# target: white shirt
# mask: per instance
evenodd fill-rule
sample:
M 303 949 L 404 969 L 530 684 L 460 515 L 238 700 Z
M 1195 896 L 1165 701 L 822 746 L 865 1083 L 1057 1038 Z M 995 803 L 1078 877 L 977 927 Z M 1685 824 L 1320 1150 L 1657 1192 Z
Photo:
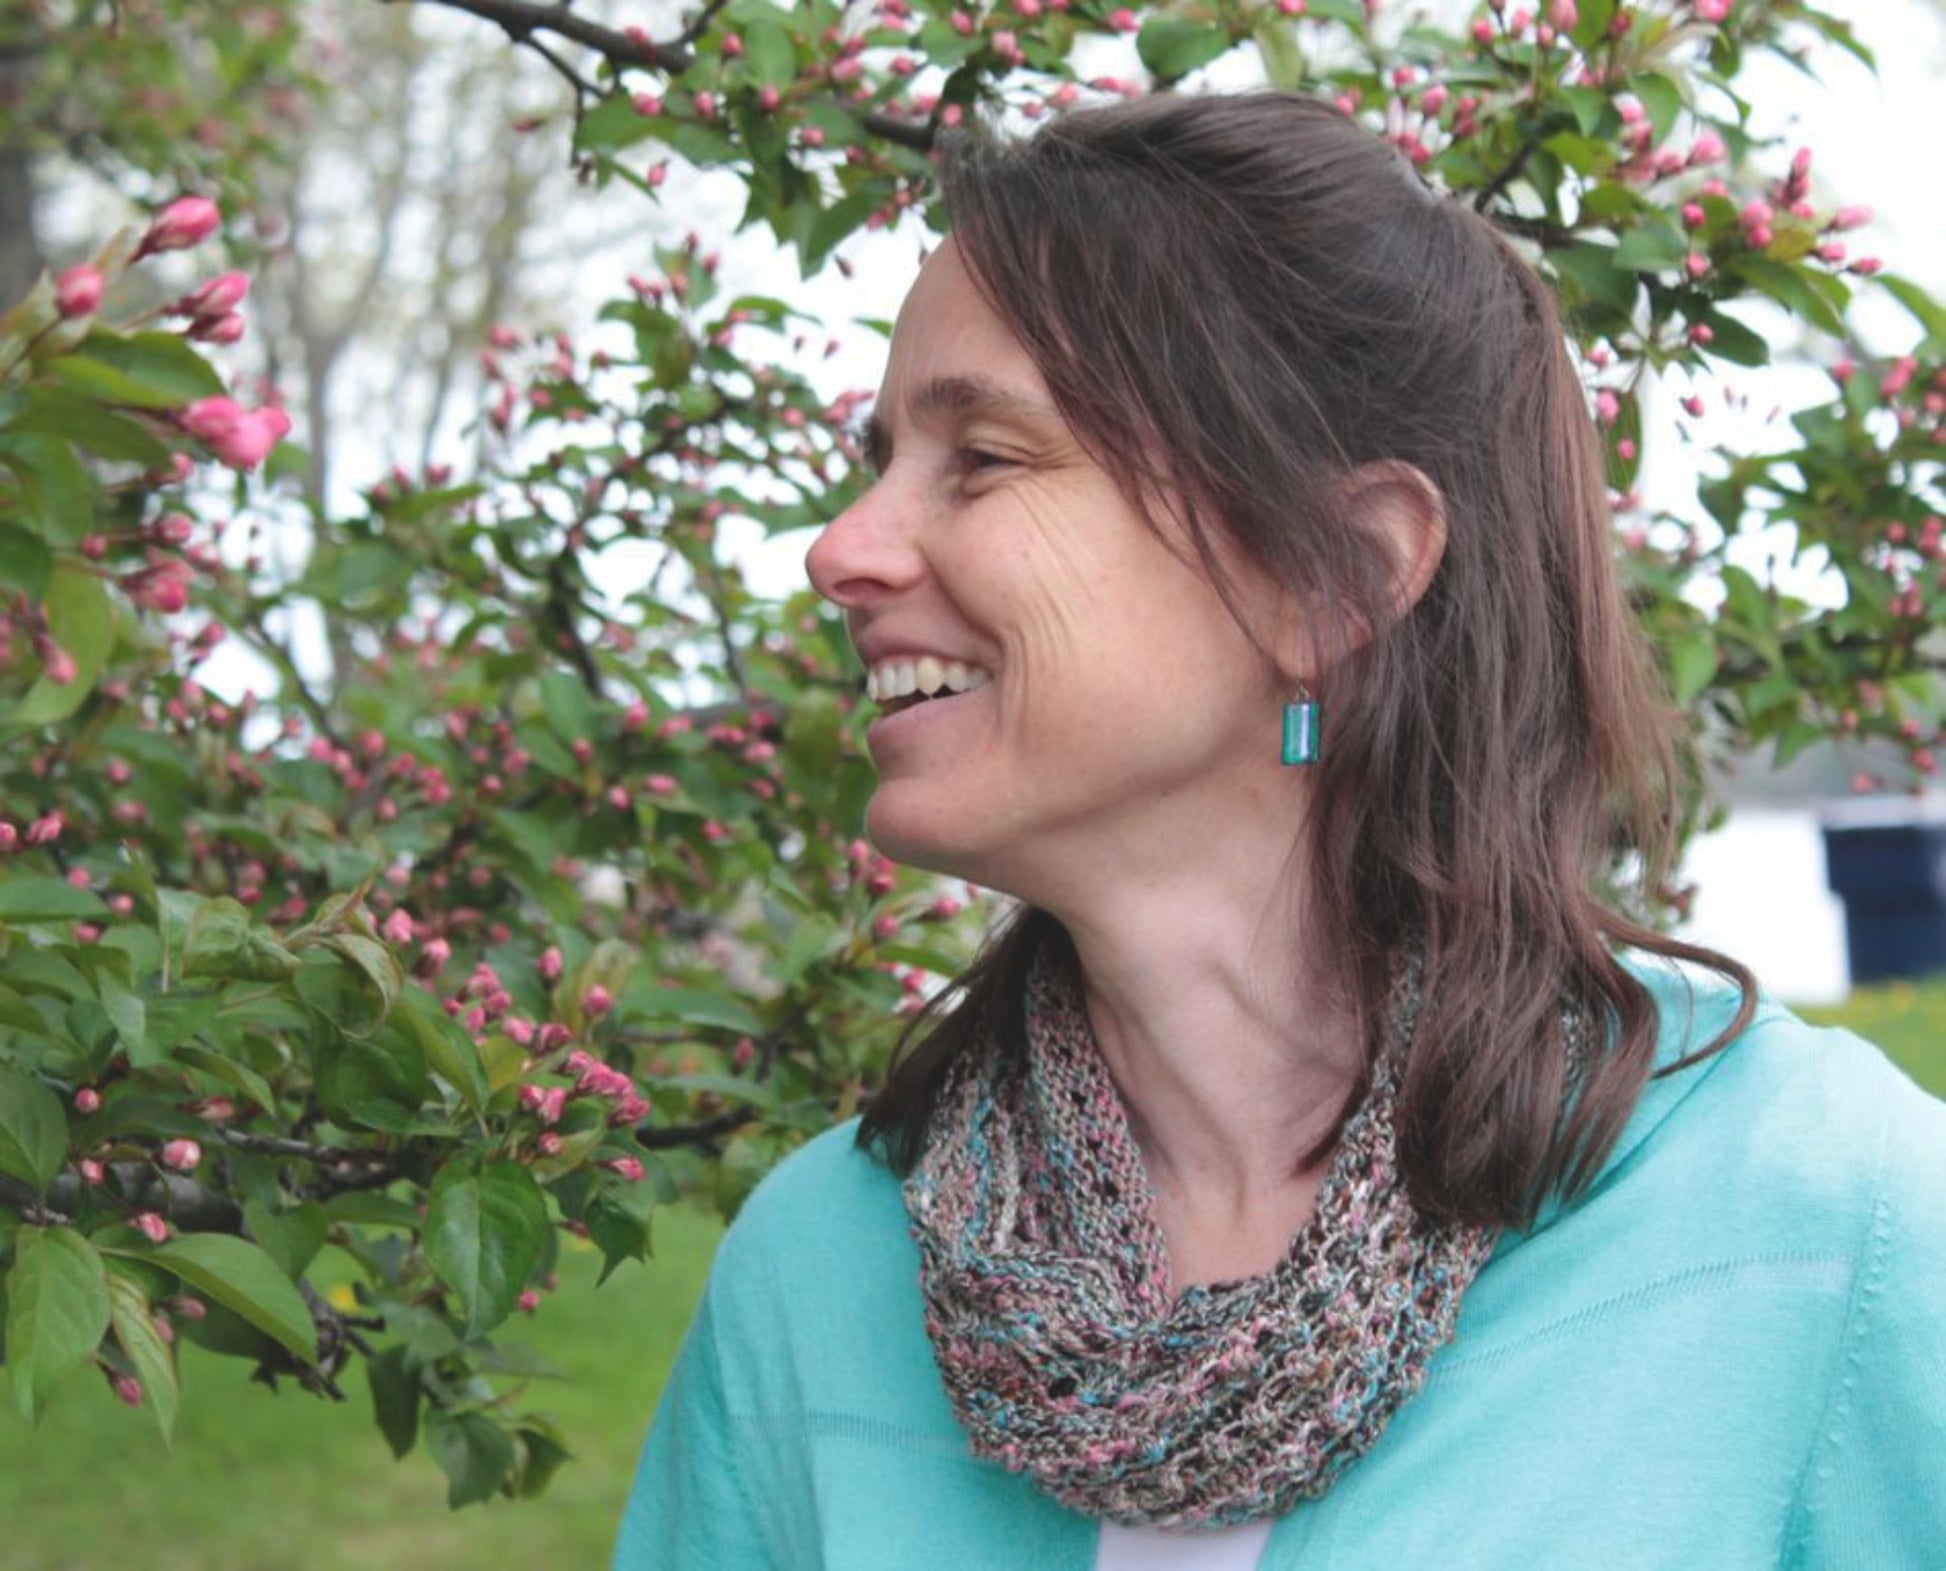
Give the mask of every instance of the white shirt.
M 1095 1571 L 1255 1571 L 1274 1524 L 1267 1520 L 1224 1529 L 1168 1532 L 1153 1528 L 1133 1529 L 1106 1522 L 1102 1524 Z

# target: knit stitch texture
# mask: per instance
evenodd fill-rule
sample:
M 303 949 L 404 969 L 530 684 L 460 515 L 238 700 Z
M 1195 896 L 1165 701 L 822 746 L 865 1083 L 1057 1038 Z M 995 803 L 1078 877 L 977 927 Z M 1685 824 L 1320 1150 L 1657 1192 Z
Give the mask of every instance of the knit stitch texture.
M 1031 969 L 1025 1006 L 1027 1053 L 970 1053 L 956 1068 L 904 1197 L 920 1258 L 927 1327 L 950 1401 L 976 1452 L 1022 1473 L 1066 1507 L 1129 1526 L 1222 1526 L 1286 1514 L 1297 1502 L 1322 1495 L 1423 1382 L 1429 1357 L 1451 1337 L 1463 1293 L 1495 1247 L 1495 1230 L 1434 1225 L 1417 1215 L 1398 1173 L 1393 1119 L 1400 1071 L 1419 1003 L 1419 965 L 1408 959 L 1394 981 L 1388 1041 L 1316 1196 L 1314 1213 L 1277 1266 L 1262 1276 L 1174 1291 L 1152 1191 L 1122 1103 L 1100 1055 L 1072 967 L 1043 950 Z

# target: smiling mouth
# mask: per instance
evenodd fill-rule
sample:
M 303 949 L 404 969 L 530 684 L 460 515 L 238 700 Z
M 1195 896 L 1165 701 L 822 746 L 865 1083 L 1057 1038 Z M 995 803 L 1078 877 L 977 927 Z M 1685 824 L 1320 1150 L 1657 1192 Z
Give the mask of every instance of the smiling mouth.
M 889 715 L 900 713 L 937 700 L 963 696 L 961 692 L 951 689 L 944 688 L 932 693 L 919 692 L 881 701 L 879 706 L 882 714 Z

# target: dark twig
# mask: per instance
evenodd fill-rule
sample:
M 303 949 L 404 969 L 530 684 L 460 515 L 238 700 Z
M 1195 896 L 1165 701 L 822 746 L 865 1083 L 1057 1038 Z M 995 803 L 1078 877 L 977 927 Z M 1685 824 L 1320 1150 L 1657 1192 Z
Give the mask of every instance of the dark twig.
M 756 1108 L 740 1106 L 704 1121 L 692 1124 L 649 1127 L 637 1126 L 634 1137 L 644 1149 L 659 1150 L 708 1145 L 752 1122 L 757 1116 Z

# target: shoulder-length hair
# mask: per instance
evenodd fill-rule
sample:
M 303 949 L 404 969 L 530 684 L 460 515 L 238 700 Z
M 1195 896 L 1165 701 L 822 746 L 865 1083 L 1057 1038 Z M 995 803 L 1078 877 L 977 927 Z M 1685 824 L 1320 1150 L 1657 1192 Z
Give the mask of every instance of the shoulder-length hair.
M 1157 98 L 1065 115 L 1022 144 L 967 140 L 948 153 L 943 180 L 957 246 L 977 284 L 1028 350 L 1077 438 L 1137 505 L 1166 494 L 1219 589 L 1221 536 L 1290 588 L 1324 631 L 1323 677 L 1312 684 L 1327 719 L 1306 825 L 1318 906 L 1337 917 L 1326 967 L 1356 1001 L 1370 1058 L 1380 1049 L 1393 959 L 1408 944 L 1422 949 L 1424 992 L 1397 1108 L 1401 1171 L 1421 1212 L 1448 1221 L 1527 1226 L 1550 1193 L 1573 1200 L 1597 1175 L 1655 1066 L 1659 1011 L 1648 989 L 1615 955 L 1621 945 L 1700 963 L 1735 980 L 1742 1006 L 1714 1052 L 1749 1022 L 1756 983 L 1738 961 L 1654 932 L 1638 902 L 1667 879 L 1680 836 L 1681 734 L 1619 585 L 1600 445 L 1549 289 L 1487 221 L 1460 202 L 1435 196 L 1393 150 L 1328 105 L 1296 94 Z M 917 1160 L 950 1065 L 969 1050 L 1018 1051 L 1027 959 L 1060 928 L 1049 914 L 1023 907 L 908 1033 L 859 1133 L 903 1172 Z M 1346 506 L 1346 476 L 1380 460 L 1413 465 L 1436 485 L 1447 515 L 1445 555 L 1418 604 L 1395 609 L 1390 564 Z M 1607 1022 L 1576 1049 L 1563 1010 Z

